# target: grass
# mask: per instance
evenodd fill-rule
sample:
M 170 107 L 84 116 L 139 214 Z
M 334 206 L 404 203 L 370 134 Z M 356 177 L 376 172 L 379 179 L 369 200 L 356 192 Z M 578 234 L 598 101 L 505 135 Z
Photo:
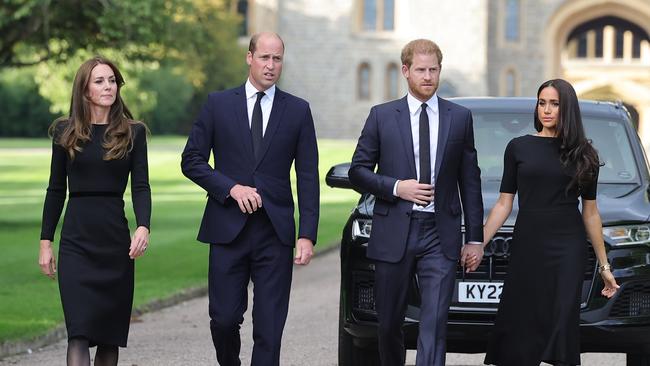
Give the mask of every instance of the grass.
M 0 342 L 27 339 L 44 333 L 63 322 L 57 282 L 48 279 L 40 273 L 37 263 L 42 206 L 49 173 L 50 151 L 51 142 L 45 139 L 0 139 L 0 240 L 2 251 L 0 258 Z M 180 156 L 185 140 L 181 137 L 154 137 L 149 142 L 150 183 L 152 188 L 153 202 L 151 245 L 146 255 L 136 261 L 135 307 L 141 306 L 153 300 L 168 297 L 184 289 L 206 285 L 208 247 L 195 241 L 205 201 L 205 193 L 181 174 L 179 166 Z M 328 188 L 324 183 L 325 174 L 331 165 L 350 160 L 354 146 L 352 141 L 319 140 L 321 185 L 321 215 L 317 251 L 321 251 L 338 243 L 342 227 L 358 195 L 353 191 Z M 131 225 L 134 220 L 127 187 L 126 212 Z M 60 237 L 58 231 L 55 237 L 55 251 Z

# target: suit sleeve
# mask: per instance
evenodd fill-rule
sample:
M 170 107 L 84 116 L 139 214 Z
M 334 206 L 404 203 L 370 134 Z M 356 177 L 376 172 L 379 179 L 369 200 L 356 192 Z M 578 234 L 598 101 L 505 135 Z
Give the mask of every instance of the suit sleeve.
M 295 161 L 295 167 L 297 182 L 297 188 L 299 215 L 299 224 L 298 237 L 310 239 L 315 245 L 317 238 L 317 230 L 319 218 L 319 182 L 318 159 L 318 147 L 312 115 L 309 106 L 306 111 L 301 123 L 300 132 L 296 148 Z
M 483 242 L 483 218 L 484 214 L 481 187 L 480 169 L 478 165 L 477 156 L 477 152 L 475 148 L 474 139 L 473 121 L 471 111 L 467 110 L 465 138 L 459 175 L 459 187 L 465 220 L 466 235 L 465 242 Z
M 66 197 L 67 187 L 67 173 L 66 168 L 68 156 L 66 150 L 60 145 L 56 143 L 57 135 L 56 132 L 52 144 L 52 151 L 50 173 L 49 181 L 43 209 L 42 221 L 41 240 L 48 240 L 52 241 L 62 212 Z
M 149 182 L 147 144 L 146 137 L 146 130 L 144 126 L 140 125 L 136 125 L 133 146 L 131 162 L 131 192 L 133 205 L 137 226 L 143 226 L 150 229 L 151 206 L 151 191 Z
M 348 175 L 351 183 L 356 186 L 386 201 L 395 201 L 396 197 L 393 194 L 393 189 L 398 179 L 375 173 L 375 168 L 379 162 L 380 154 L 380 134 L 376 107 L 373 107 L 370 112 L 360 136 L 354 153 Z
M 198 118 L 193 125 L 184 150 L 182 154 L 181 168 L 184 175 L 198 185 L 208 192 L 208 194 L 222 204 L 226 203 L 230 190 L 236 183 L 234 180 L 213 168 L 209 164 L 210 153 L 213 147 L 214 126 L 213 115 L 212 111 L 216 102 L 209 99 L 203 107 Z

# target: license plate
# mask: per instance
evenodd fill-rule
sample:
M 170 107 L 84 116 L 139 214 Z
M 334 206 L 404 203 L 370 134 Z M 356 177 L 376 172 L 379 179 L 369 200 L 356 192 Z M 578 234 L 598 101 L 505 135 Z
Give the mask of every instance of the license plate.
M 503 282 L 458 282 L 458 301 L 462 303 L 499 303 L 503 286 Z

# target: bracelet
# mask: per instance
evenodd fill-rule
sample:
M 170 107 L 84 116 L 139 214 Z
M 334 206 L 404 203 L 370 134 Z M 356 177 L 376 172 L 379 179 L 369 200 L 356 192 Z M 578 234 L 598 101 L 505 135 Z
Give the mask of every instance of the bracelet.
M 605 271 L 611 271 L 611 265 L 608 263 L 604 263 L 606 264 L 600 265 L 598 267 L 598 273 L 601 273 Z

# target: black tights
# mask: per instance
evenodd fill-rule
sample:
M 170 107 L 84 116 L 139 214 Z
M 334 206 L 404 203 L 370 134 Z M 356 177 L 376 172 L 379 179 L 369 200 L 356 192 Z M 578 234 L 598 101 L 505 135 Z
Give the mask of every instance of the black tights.
M 67 357 L 67 366 L 90 366 L 89 340 L 85 338 L 73 338 L 68 340 Z M 94 365 L 97 366 L 117 366 L 118 362 L 119 349 L 117 346 L 109 345 L 98 345 L 95 356 Z

